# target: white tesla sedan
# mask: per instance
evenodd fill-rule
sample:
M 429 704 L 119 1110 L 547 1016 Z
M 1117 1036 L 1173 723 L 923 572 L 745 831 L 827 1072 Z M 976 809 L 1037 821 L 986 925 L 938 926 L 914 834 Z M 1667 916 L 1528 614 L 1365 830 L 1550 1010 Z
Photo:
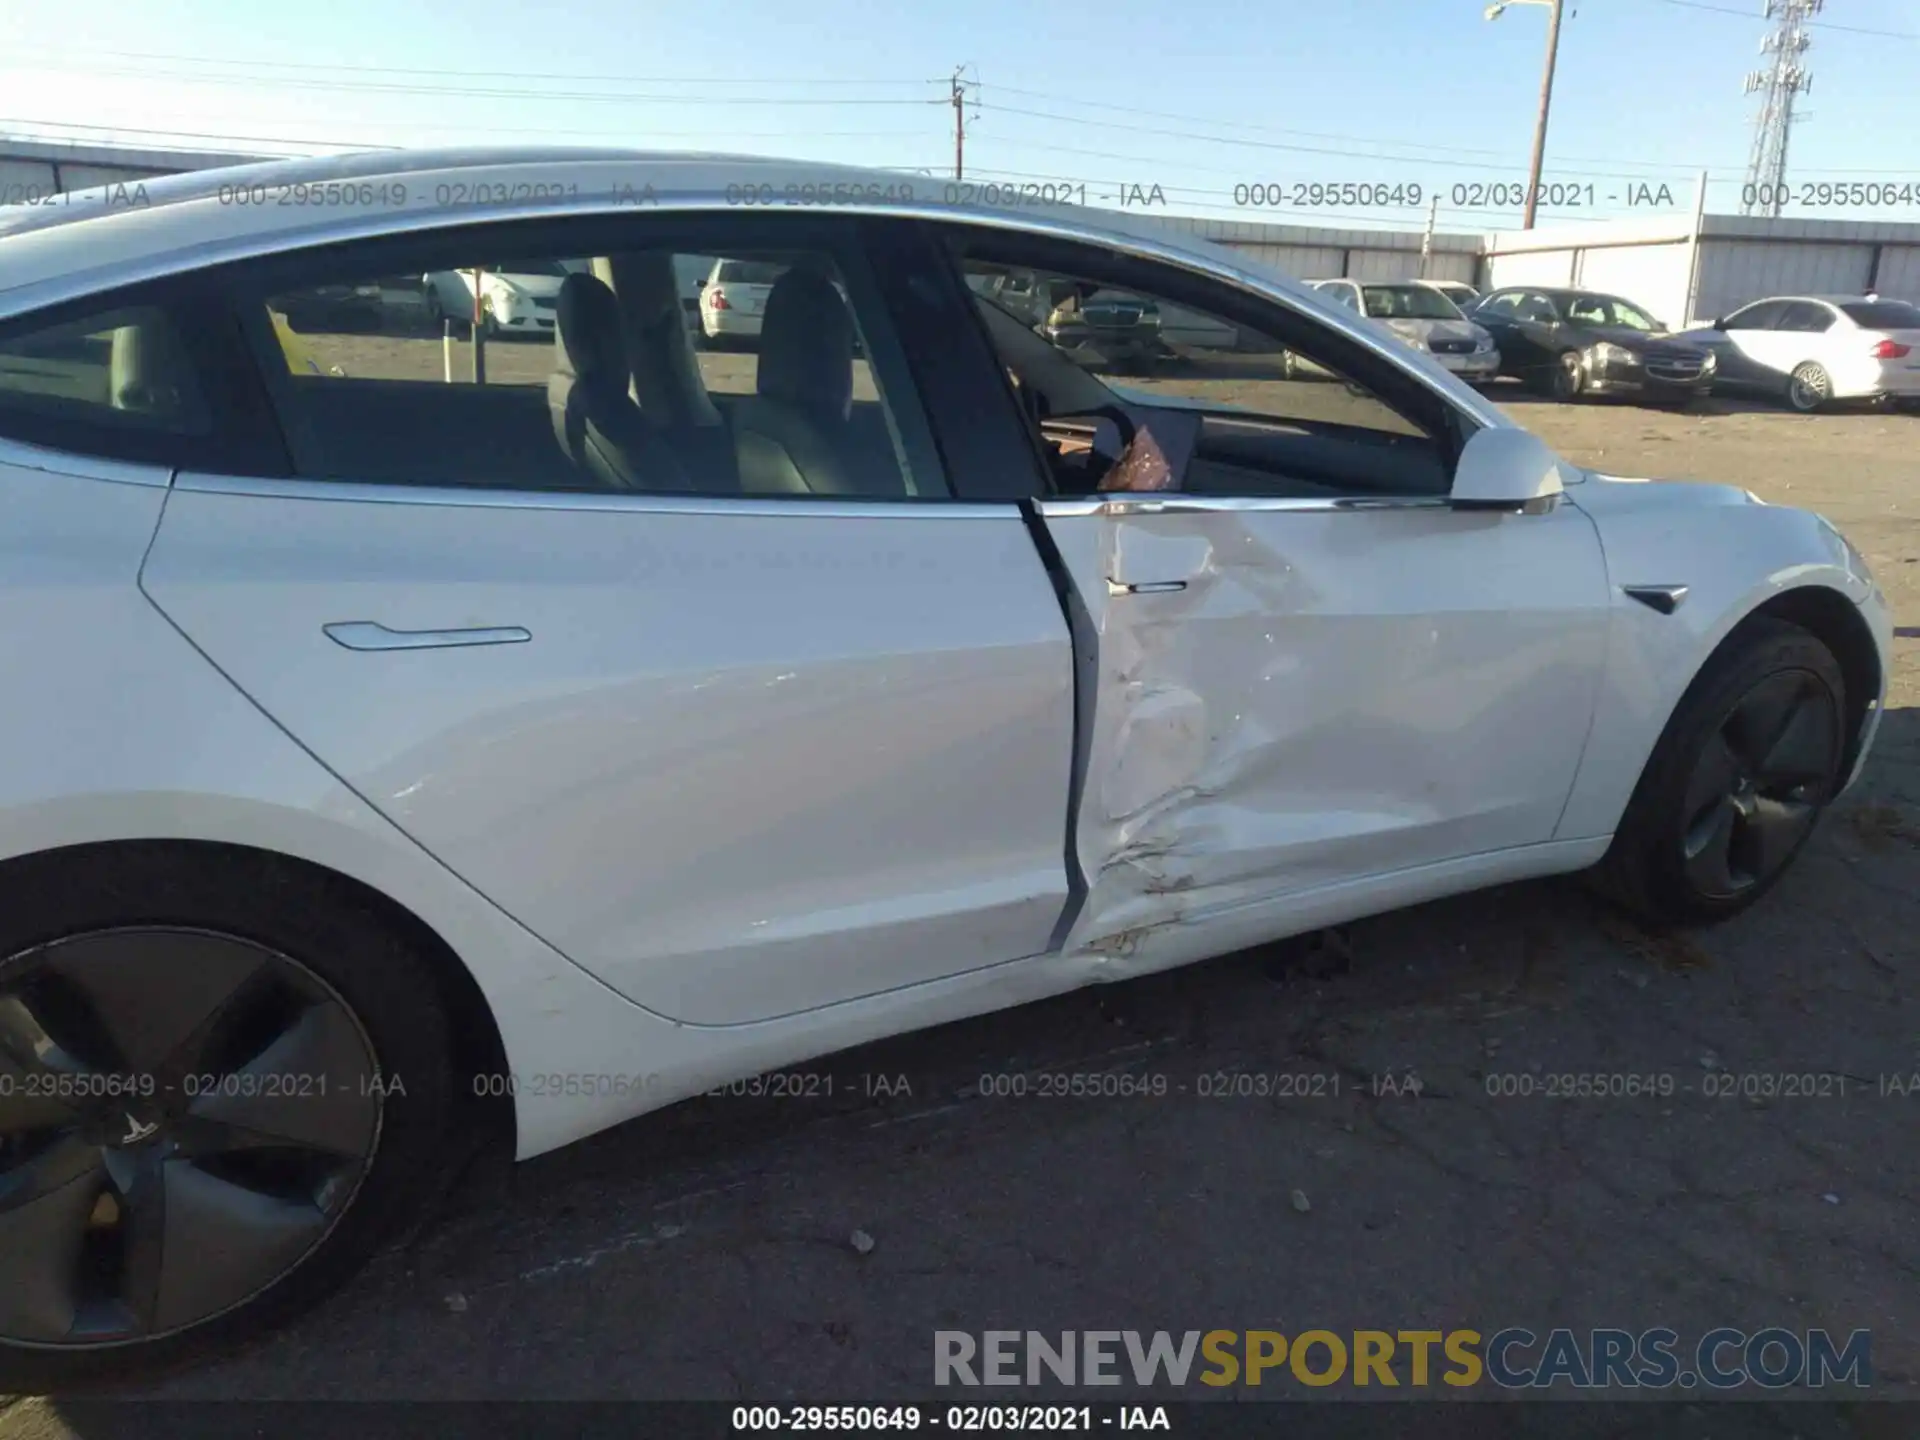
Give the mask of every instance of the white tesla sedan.
M 1610 893 L 1654 923 L 1716 920 L 1765 893 L 1864 760 L 1883 699 L 1890 616 L 1858 553 L 1823 519 L 1719 486 L 1621 481 L 1570 466 L 1422 352 L 1236 254 L 1121 215 L 961 207 L 938 180 L 740 158 L 471 151 L 304 160 L 73 196 L 0 220 L 0 575 L 7 699 L 0 746 L 0 1390 L 56 1384 L 256 1333 L 343 1279 L 473 1150 L 498 1137 L 525 1158 L 716 1085 L 836 1049 L 1472 888 L 1596 867 Z M 296 368 L 274 326 L 308 292 L 393 274 L 531 273 L 560 268 L 553 347 L 503 346 L 491 366 L 448 367 L 438 337 L 310 327 Z M 1233 328 L 1238 343 L 1113 391 L 967 282 L 1013 269 L 1168 302 Z M 752 357 L 696 354 L 678 292 L 689 255 L 777 262 Z M 240 186 L 343 196 L 340 206 L 222 204 Z M 1289 383 L 1291 353 L 1346 383 Z

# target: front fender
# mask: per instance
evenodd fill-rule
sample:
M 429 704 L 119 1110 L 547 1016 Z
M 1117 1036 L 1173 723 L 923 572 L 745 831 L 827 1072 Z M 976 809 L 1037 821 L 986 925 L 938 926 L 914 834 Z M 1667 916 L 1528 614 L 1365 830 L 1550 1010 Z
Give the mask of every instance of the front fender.
M 1878 651 L 1880 687 L 1867 723 L 1876 718 L 1884 690 L 1891 625 L 1864 562 L 1830 523 L 1811 512 L 1772 506 L 1732 487 L 1626 481 L 1596 476 L 1568 491 L 1569 498 L 1595 518 L 1605 551 L 1612 605 L 1605 667 L 1587 748 L 1555 837 L 1566 841 L 1612 834 L 1660 736 L 1694 676 L 1733 630 L 1763 606 L 1795 590 L 1827 591 L 1845 598 L 1857 610 Z M 1686 586 L 1686 594 L 1671 614 L 1664 614 L 1625 593 L 1634 586 Z

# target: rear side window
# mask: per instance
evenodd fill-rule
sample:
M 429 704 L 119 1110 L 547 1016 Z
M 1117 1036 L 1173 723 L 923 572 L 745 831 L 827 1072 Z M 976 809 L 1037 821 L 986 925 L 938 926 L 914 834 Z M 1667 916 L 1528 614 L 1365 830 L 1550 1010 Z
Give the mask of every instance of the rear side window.
M 772 286 L 784 273 L 787 267 L 779 262 L 752 260 L 724 260 L 719 263 L 714 279 L 716 283 L 729 283 Z
M 729 235 L 773 232 L 729 218 L 676 222 L 668 229 L 629 223 L 480 229 L 282 255 L 249 268 L 234 289 L 240 322 L 260 363 L 297 477 L 366 484 L 774 498 L 934 499 L 948 496 L 941 465 L 915 414 L 911 382 L 868 348 L 885 317 L 852 282 L 854 246 L 809 230 L 821 243 L 727 249 Z
M 164 310 L 154 306 L 130 306 L 0 337 L 0 432 L 35 440 L 48 425 L 93 427 L 108 431 L 202 437 L 211 434 L 212 422 L 201 381 L 176 328 Z
M 1827 331 L 1834 324 L 1834 316 L 1826 307 L 1809 302 L 1796 302 L 1788 305 L 1776 323 L 1775 328 L 1781 331 L 1815 333 Z

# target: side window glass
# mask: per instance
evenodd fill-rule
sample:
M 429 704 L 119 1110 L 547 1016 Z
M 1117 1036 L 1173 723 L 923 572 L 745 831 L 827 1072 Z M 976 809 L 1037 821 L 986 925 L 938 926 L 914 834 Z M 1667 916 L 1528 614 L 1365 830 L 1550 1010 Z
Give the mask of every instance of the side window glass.
M 0 433 L 32 428 L 34 421 L 77 423 L 110 431 L 198 437 L 211 434 L 212 423 L 202 386 L 176 329 L 163 309 L 139 305 L 0 337 Z
M 916 403 L 904 371 L 878 376 L 865 340 L 878 308 L 857 302 L 836 257 L 824 250 L 736 252 L 717 245 L 701 249 L 643 249 L 608 255 L 449 252 L 425 256 L 418 270 L 386 274 L 333 252 L 313 256 L 311 282 L 267 287 L 247 312 L 298 475 L 309 478 L 382 484 L 747 497 L 939 498 L 948 492 L 917 410 L 903 423 L 901 407 Z
M 1833 322 L 1833 317 L 1824 307 L 1806 302 L 1796 302 L 1787 306 L 1775 329 L 1805 333 L 1818 333 L 1827 330 Z
M 1099 451 L 1098 417 L 1119 409 L 1182 439 L 1161 448 L 1185 450 L 1192 429 L 1191 454 L 1174 480 L 1189 493 L 1290 496 L 1444 493 L 1450 481 L 1441 445 L 1418 423 L 1356 382 L 1327 357 L 1340 339 L 1328 331 L 1330 345 L 1281 342 L 1274 333 L 1201 304 L 1089 275 L 1054 272 L 1044 284 L 1054 304 L 1033 322 L 1000 306 L 987 325 L 1028 415 L 1036 418 L 1054 462 L 1057 490 L 1092 490 L 1097 480 L 1076 457 L 1088 446 Z M 981 264 L 963 260 L 970 278 Z
M 1726 322 L 1726 330 L 1757 330 L 1773 328 L 1784 307 L 1781 302 L 1762 302 L 1744 308 L 1729 316 Z

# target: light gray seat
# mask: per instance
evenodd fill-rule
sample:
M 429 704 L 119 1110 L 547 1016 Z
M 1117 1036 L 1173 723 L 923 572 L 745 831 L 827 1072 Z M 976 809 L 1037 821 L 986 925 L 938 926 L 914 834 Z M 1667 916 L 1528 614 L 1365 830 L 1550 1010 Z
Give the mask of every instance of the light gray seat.
M 853 327 L 845 302 L 831 281 L 810 271 L 790 270 L 776 281 L 765 304 L 759 346 L 756 393 L 732 408 L 741 488 L 750 495 L 787 493 L 845 495 L 862 493 L 855 462 L 855 439 L 852 425 Z
M 673 491 L 691 488 L 670 444 L 649 422 L 629 393 L 632 382 L 618 302 L 612 290 L 595 276 L 576 272 L 565 279 L 556 300 L 555 367 L 548 384 L 548 405 L 555 438 L 573 463 L 609 489 Z

